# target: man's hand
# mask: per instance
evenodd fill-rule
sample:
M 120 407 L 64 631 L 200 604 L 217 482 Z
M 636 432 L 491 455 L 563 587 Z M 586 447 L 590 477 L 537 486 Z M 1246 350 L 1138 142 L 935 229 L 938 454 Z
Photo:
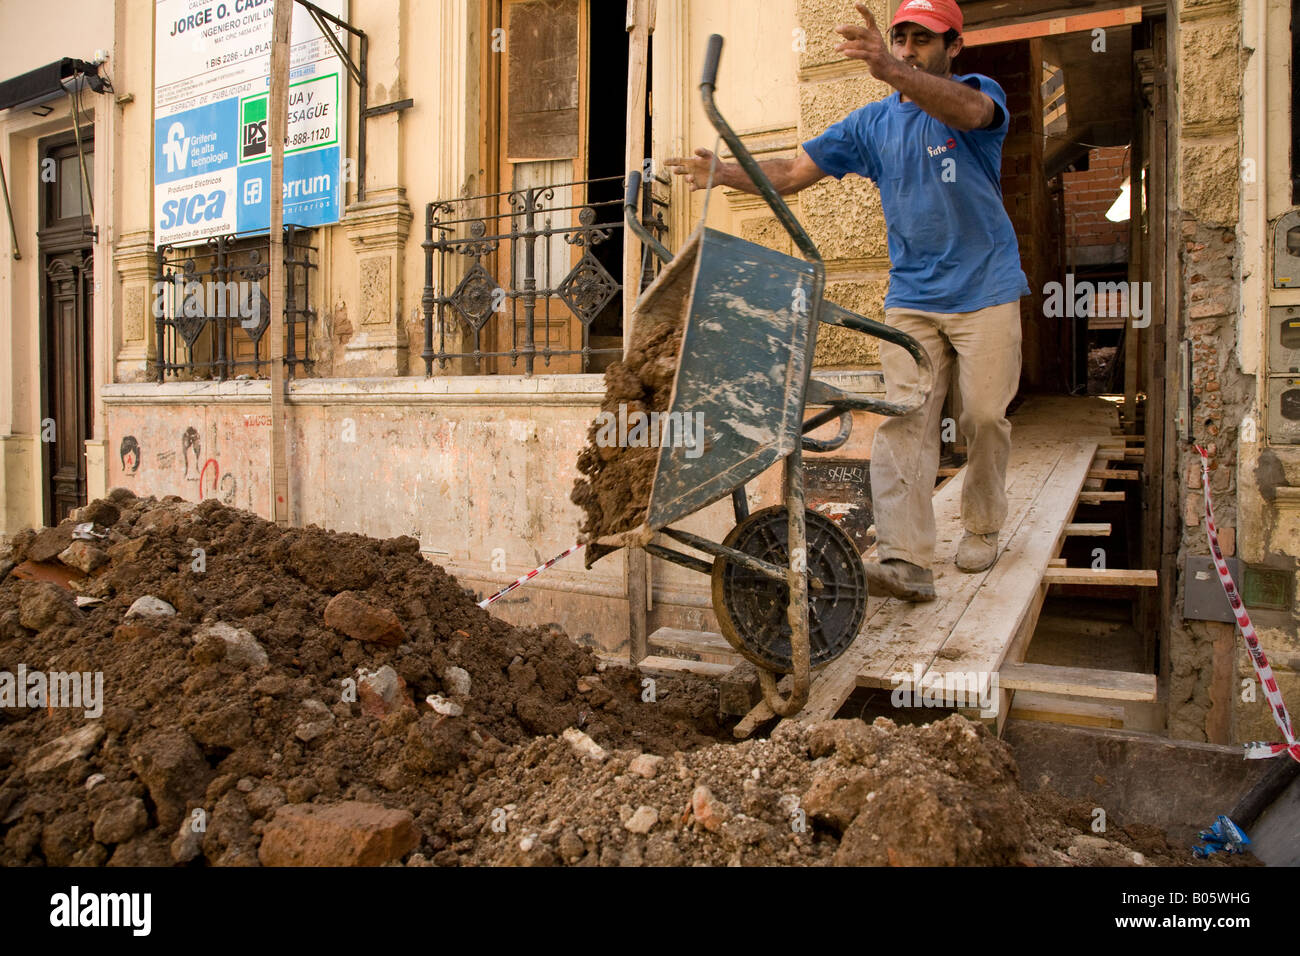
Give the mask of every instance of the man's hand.
M 892 54 L 886 41 L 877 27 L 873 16 L 864 3 L 856 3 L 856 8 L 864 19 L 866 25 L 852 24 L 840 24 L 835 31 L 845 37 L 845 41 L 838 44 L 835 49 L 849 58 L 863 60 L 875 78 L 888 81 L 889 76 L 899 70 L 900 62 Z
M 708 187 L 710 172 L 715 156 L 713 152 L 704 148 L 696 148 L 692 157 L 675 157 L 667 159 L 664 164 L 667 169 L 675 175 L 687 177 L 693 191 L 702 190 Z M 715 177 L 715 184 L 721 183 Z

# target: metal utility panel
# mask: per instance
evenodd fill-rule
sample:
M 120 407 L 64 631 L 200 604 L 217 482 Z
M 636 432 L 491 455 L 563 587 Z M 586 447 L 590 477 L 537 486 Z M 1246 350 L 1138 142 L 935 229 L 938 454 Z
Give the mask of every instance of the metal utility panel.
M 1235 617 L 1229 604 L 1211 557 L 1188 555 L 1185 560 L 1183 619 L 1190 620 L 1233 622 Z M 1227 563 L 1234 582 L 1239 585 L 1242 579 L 1239 560 L 1227 557 Z
M 1300 287 L 1300 210 L 1287 213 L 1278 220 L 1274 234 L 1273 288 L 1291 288 Z
M 1268 379 L 1268 404 L 1267 437 L 1270 442 L 1278 444 L 1300 444 L 1300 377 L 1280 376 Z
M 1269 309 L 1268 345 L 1269 371 L 1272 375 L 1291 375 L 1300 376 L 1300 306 L 1274 306 Z

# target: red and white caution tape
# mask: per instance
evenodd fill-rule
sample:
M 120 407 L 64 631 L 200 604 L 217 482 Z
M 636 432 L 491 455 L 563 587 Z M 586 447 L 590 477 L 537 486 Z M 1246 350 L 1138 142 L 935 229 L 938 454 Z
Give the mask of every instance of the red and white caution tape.
M 1252 660 L 1254 668 L 1263 688 L 1273 717 L 1283 735 L 1285 743 L 1252 742 L 1245 744 L 1247 759 L 1257 759 L 1273 757 L 1285 752 L 1300 762 L 1300 744 L 1296 739 L 1291 720 L 1270 665 L 1261 647 L 1249 616 L 1221 551 L 1212 509 L 1208 454 L 1197 444 L 1196 449 L 1201 458 L 1207 537 L 1218 575 Z
M 505 595 L 554 565 L 566 557 L 581 549 L 584 544 L 577 544 L 562 553 L 550 559 L 541 565 L 527 573 L 493 595 L 479 602 L 478 606 L 484 609 Z

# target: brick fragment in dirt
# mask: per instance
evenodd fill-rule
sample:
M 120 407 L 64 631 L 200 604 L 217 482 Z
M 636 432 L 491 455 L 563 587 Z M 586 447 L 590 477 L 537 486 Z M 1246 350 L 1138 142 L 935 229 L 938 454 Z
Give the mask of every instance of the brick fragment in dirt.
M 645 519 L 659 452 L 657 441 L 653 447 L 623 447 L 618 442 L 597 441 L 599 422 L 593 422 L 588 433 L 587 444 L 578 456 L 577 468 L 583 476 L 576 480 L 570 499 L 585 511 L 579 537 L 584 543 L 606 535 L 632 530 Z M 612 365 L 605 371 L 606 393 L 600 409 L 617 417 L 622 405 L 629 420 L 636 413 L 664 412 L 669 410 L 682 336 L 681 324 L 662 322 L 651 328 L 642 342 L 630 349 L 625 359 Z

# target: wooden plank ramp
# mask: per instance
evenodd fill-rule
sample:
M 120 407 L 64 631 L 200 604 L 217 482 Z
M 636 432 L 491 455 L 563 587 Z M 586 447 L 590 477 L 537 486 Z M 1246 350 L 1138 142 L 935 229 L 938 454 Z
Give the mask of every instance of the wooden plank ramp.
M 1004 664 L 1021 662 L 1047 591 L 1045 577 L 1072 526 L 1074 513 L 1101 445 L 1111 441 L 1110 430 L 1115 423 L 1114 407 L 1095 400 L 1056 397 L 1030 399 L 1013 417 L 1012 449 L 1007 472 L 1008 514 L 1001 535 L 1002 552 L 992 569 L 978 574 L 962 574 L 952 562 L 962 531 L 960 508 L 965 468 L 936 491 L 934 506 L 938 535 L 934 569 L 937 600 L 922 605 L 872 597 L 861 633 L 849 649 L 815 676 L 807 705 L 791 719 L 805 725 L 832 718 L 857 687 L 908 688 L 953 707 L 963 702 L 948 691 L 960 692 L 968 703 L 971 673 L 985 690 Z M 761 702 L 735 727 L 735 735 L 744 738 L 775 715 Z M 1010 711 L 1010 688 L 1000 689 L 996 705 L 998 730 Z M 1098 534 L 1100 526 L 1088 526 L 1087 531 Z

